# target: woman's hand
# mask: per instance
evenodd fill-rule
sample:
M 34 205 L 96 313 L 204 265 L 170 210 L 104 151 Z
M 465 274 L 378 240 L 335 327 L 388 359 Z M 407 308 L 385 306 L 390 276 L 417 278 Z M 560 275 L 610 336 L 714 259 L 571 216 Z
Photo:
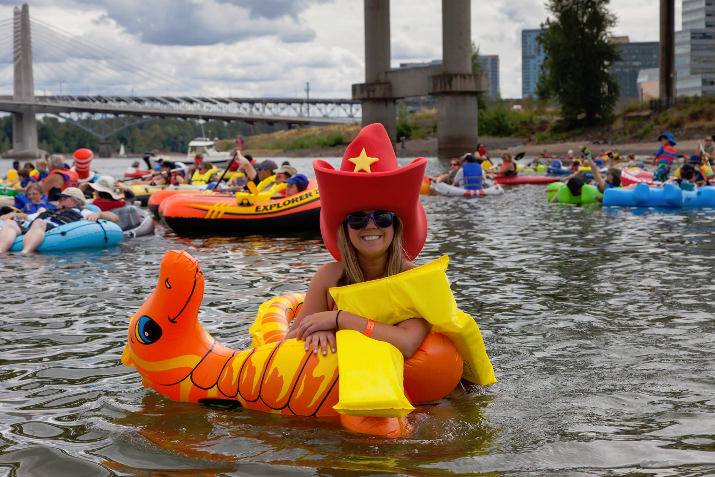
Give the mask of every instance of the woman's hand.
M 294 328 L 288 333 L 287 338 L 291 338 L 304 339 L 308 336 L 319 331 L 335 330 L 336 326 L 335 325 L 337 311 L 324 311 L 311 314 L 303 318 L 298 326 Z
M 328 344 L 331 350 L 334 354 L 336 351 L 336 338 L 335 333 L 332 329 L 328 331 L 317 331 L 305 337 L 305 351 L 313 350 L 311 351 L 317 355 L 319 347 L 324 356 L 327 355 Z

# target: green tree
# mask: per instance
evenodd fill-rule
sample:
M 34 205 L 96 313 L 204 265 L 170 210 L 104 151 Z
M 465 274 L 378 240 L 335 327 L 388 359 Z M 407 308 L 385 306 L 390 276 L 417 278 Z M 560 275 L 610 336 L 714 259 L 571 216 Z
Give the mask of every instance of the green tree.
M 546 5 L 555 18 L 549 18 L 541 25 L 543 32 L 538 36 L 545 53 L 545 57 L 538 86 L 538 94 L 541 99 L 556 98 L 560 104 L 566 125 L 571 127 L 580 123 L 584 125 L 592 125 L 611 118 L 614 106 L 619 96 L 618 84 L 611 70 L 611 66 L 618 57 L 616 47 L 608 41 L 609 29 L 614 26 L 617 19 L 607 8 L 610 0 L 549 0 Z

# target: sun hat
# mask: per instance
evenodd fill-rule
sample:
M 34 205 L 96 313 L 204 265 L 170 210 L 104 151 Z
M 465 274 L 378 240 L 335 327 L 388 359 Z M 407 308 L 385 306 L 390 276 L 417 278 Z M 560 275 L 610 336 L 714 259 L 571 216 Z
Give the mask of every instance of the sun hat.
M 702 164 L 702 157 L 698 155 L 691 155 L 689 158 L 688 162 L 692 164 Z
M 276 164 L 276 161 L 269 159 L 265 159 L 258 163 L 253 166 L 256 170 L 261 169 L 265 169 L 265 170 L 273 172 L 274 170 L 278 169 L 278 164 Z
M 403 222 L 403 245 L 407 258 L 411 260 L 417 256 L 424 245 L 427 234 L 427 219 L 423 208 L 419 201 L 419 196 L 427 161 L 423 156 L 403 167 L 399 167 L 391 141 L 383 125 L 378 122 L 364 127 L 347 147 L 338 171 L 325 160 L 317 160 L 313 162 L 321 198 L 321 211 L 320 218 L 321 232 L 325 245 L 336 260 L 342 260 L 337 245 L 337 232 L 348 214 L 367 209 L 393 211 Z
M 671 145 L 676 145 L 676 142 L 674 137 L 671 133 L 667 132 L 664 132 L 658 136 L 658 140 L 659 142 L 662 138 L 666 138 Z
M 296 174 L 283 181 L 286 184 L 293 184 L 300 185 L 304 187 L 307 187 L 309 183 L 309 179 L 303 174 Z
M 84 195 L 80 189 L 75 187 L 69 187 L 63 190 L 59 196 L 60 199 L 67 197 L 77 200 L 80 204 L 85 205 L 85 199 Z
M 94 190 L 107 193 L 115 200 L 119 200 L 122 196 L 114 190 L 115 180 L 113 177 L 106 175 L 100 177 L 94 182 L 89 184 Z
M 287 175 L 292 176 L 296 175 L 298 172 L 296 168 L 292 166 L 288 165 L 283 165 L 279 168 L 272 171 L 276 174 L 282 173 Z

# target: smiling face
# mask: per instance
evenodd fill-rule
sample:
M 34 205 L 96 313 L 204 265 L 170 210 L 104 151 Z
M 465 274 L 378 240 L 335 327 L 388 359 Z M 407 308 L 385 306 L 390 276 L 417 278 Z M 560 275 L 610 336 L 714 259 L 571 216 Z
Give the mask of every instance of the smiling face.
M 26 193 L 26 195 L 34 205 L 40 203 L 43 195 L 41 190 L 36 187 L 29 187 Z
M 360 256 L 370 257 L 379 256 L 387 253 L 394 236 L 394 227 L 392 223 L 385 227 L 380 227 L 375 224 L 375 219 L 371 217 L 364 228 L 355 229 L 349 225 L 346 226 L 350 241 Z M 376 210 L 371 209 L 357 212 L 350 215 L 375 214 Z

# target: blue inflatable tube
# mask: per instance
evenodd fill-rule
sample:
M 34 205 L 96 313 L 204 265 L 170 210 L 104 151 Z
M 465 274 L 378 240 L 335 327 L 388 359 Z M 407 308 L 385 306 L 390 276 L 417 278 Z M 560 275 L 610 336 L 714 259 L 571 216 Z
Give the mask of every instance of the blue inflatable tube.
M 662 188 L 649 186 L 642 183 L 631 189 L 609 188 L 603 194 L 603 206 L 647 207 L 668 208 L 679 208 L 683 207 L 694 208 L 715 208 L 715 187 L 711 186 L 701 187 L 694 191 L 683 191 L 676 184 L 666 183 Z
M 56 227 L 46 233 L 45 238 L 36 251 L 40 252 L 50 252 L 84 248 L 98 248 L 109 247 L 118 244 L 124 237 L 122 229 L 113 222 L 102 219 L 95 222 L 84 220 L 73 222 Z M 10 251 L 22 251 L 24 235 L 20 235 L 15 241 Z M 1 226 L 3 221 L 0 221 Z

